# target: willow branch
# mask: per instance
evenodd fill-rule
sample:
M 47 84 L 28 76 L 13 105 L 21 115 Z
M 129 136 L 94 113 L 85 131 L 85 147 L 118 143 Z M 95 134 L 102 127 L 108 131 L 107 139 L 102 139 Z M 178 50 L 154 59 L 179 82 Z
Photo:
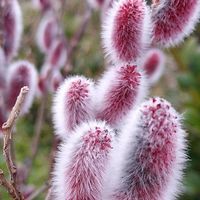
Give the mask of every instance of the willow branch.
M 14 198 L 18 200 L 24 199 L 17 187 L 17 168 L 13 158 L 11 147 L 12 141 L 12 133 L 14 126 L 15 128 L 15 123 L 18 117 L 19 117 L 20 111 L 25 100 L 27 94 L 29 90 L 26 86 L 22 88 L 21 89 L 19 96 L 18 96 L 14 106 L 11 111 L 7 121 L 2 125 L 2 129 L 4 137 L 4 141 L 3 152 L 6 162 L 7 167 L 10 175 L 10 181 L 9 185 L 12 185 L 12 190 L 14 190 L 13 192 L 16 196 L 16 198 Z M 5 181 L 2 171 L 1 172 L 1 181 L 4 180 L 3 182 L 4 184 L 4 188 L 6 185 L 8 186 Z
M 2 170 L 0 168 L 0 186 L 3 186 L 7 191 L 12 198 L 13 199 L 19 199 L 18 196 L 18 194 L 12 184 L 9 183 L 6 179 Z
M 47 195 L 46 196 L 45 200 L 53 200 L 52 190 L 51 187 L 48 191 Z
M 46 183 L 32 194 L 27 200 L 33 200 L 39 196 L 39 195 L 47 190 L 48 190 L 48 189 L 50 185 L 48 181 L 47 183 Z

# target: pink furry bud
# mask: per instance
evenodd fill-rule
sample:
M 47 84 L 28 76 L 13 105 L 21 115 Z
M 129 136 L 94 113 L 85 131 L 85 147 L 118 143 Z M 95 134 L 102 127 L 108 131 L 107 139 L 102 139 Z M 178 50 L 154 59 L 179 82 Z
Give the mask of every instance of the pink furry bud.
M 5 53 L 6 59 L 10 61 L 16 55 L 20 45 L 20 41 L 22 33 L 22 15 L 20 6 L 17 0 L 13 0 L 11 1 L 5 1 L 5 4 L 3 8 L 3 48 Z
M 93 118 L 93 104 L 94 104 L 92 99 L 93 97 L 93 82 L 89 80 L 84 77 L 78 76 L 74 76 L 76 77 L 69 78 L 64 81 L 64 82 L 57 91 L 54 99 L 53 110 L 53 120 L 55 128 L 55 133 L 61 138 L 67 138 L 70 134 L 73 129 L 82 122 L 87 121 Z
M 60 33 L 60 32 L 57 21 L 54 15 L 50 12 L 45 14 L 40 23 L 38 28 L 36 37 L 38 46 L 42 52 L 47 53 L 52 45 L 53 42 Z
M 58 154 L 57 158 L 54 172 L 53 191 L 55 196 L 54 200 L 98 200 L 102 199 L 102 185 L 104 178 L 104 173 L 108 163 L 109 157 L 112 147 L 113 131 L 102 122 L 90 122 L 89 124 L 85 123 L 76 130 L 71 136 L 67 142 L 62 145 Z
M 66 41 L 63 39 L 60 38 L 56 40 L 55 39 L 47 55 L 46 63 L 47 63 L 53 68 L 60 68 L 64 66 L 66 62 L 67 58 L 67 52 Z
M 43 12 L 49 10 L 50 9 L 52 5 L 51 4 L 51 0 L 32 0 L 34 5 L 35 6 L 43 11 Z
M 142 73 L 138 71 L 136 66 L 128 65 L 124 65 L 126 66 L 115 68 L 117 67 L 113 67 L 106 72 L 103 77 L 98 84 L 96 89 L 97 93 L 96 99 L 97 103 L 95 107 L 97 111 L 96 112 L 96 118 L 99 119 L 104 120 L 113 126 L 118 125 L 122 122 L 125 116 L 129 113 L 130 109 L 137 105 L 138 103 L 142 101 L 146 93 L 145 81 Z
M 105 20 L 105 18 L 109 9 L 111 8 L 113 3 L 115 0 L 105 0 L 105 2 L 102 7 L 102 20 Z
M 121 143 L 119 149 L 115 152 L 117 157 L 114 164 L 119 167 L 119 169 L 116 180 L 111 180 L 112 189 L 108 189 L 109 196 L 103 199 L 116 200 L 128 200 L 132 199 L 137 200 L 170 200 L 175 199 L 179 192 L 180 183 L 185 163 L 185 133 L 181 127 L 180 118 L 179 114 L 175 111 L 169 103 L 163 99 L 157 98 L 153 98 L 141 105 L 137 112 L 133 113 L 129 126 L 124 129 L 124 132 L 119 140 Z
M 38 96 L 42 96 L 40 95 L 43 94 L 48 90 L 48 87 L 46 81 L 47 83 L 46 78 L 47 77 L 39 76 L 38 85 Z
M 44 93 L 47 92 L 50 86 L 49 85 L 51 77 L 50 74 L 52 74 L 54 70 L 52 70 L 50 65 L 46 63 L 45 62 L 41 69 L 40 76 L 39 74 L 38 87 L 38 94 L 39 96 Z
M 21 111 L 21 114 L 27 113 L 32 104 L 36 92 L 37 80 L 37 73 L 35 68 L 32 64 L 27 61 L 17 61 L 9 66 L 8 72 L 7 83 L 6 97 L 7 99 L 6 101 L 8 110 L 11 110 L 14 105 L 21 88 L 24 86 L 28 86 L 29 88 L 29 92 L 23 105 L 23 107 Z
M 54 72 L 53 73 L 51 79 L 50 86 L 50 90 L 53 92 L 55 92 L 62 83 L 64 80 L 64 79 L 61 73 L 59 72 L 61 71 L 56 71 Z
M 99 8 L 103 7 L 104 3 L 105 5 L 106 0 L 88 0 L 89 3 L 92 8 Z
M 143 64 L 143 68 L 147 75 L 148 81 L 151 85 L 155 84 L 160 78 L 162 75 L 164 71 L 165 63 L 165 56 L 163 52 L 161 50 L 157 49 L 150 49 L 147 53 L 147 54 L 144 59 Z
M 112 62 L 116 63 L 120 61 L 123 62 L 134 62 L 138 57 L 142 55 L 142 54 L 149 42 L 150 32 L 149 27 L 151 23 L 150 20 L 150 12 L 144 0 L 121 0 L 113 3 L 113 7 L 109 10 L 108 15 L 105 19 L 105 23 L 104 23 L 102 35 L 103 41 L 103 45 L 105 49 L 106 53 L 111 59 Z
M 168 47 L 173 46 L 180 43 L 182 40 L 192 32 L 199 19 L 200 15 L 200 1 L 198 0 L 164 0 L 157 3 L 155 4 L 153 8 L 153 26 L 154 24 L 153 31 L 153 43 L 162 46 Z

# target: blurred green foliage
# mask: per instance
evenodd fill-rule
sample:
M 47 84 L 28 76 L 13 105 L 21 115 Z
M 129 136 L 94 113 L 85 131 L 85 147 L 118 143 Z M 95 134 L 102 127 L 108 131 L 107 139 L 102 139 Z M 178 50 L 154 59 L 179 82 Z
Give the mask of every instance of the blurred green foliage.
M 178 98 L 182 98 L 182 96 L 185 96 L 184 100 L 181 106 L 183 111 L 185 111 L 184 118 L 184 122 L 185 128 L 188 132 L 189 144 L 189 156 L 188 167 L 186 171 L 185 187 L 185 194 L 183 198 L 185 200 L 200 200 L 200 46 L 197 37 L 193 37 L 186 41 L 185 44 L 178 49 L 176 49 L 176 58 L 180 68 L 180 71 L 177 78 L 180 88 L 183 94 Z
M 165 51 L 168 56 L 168 60 L 164 76 L 156 86 L 151 91 L 151 95 L 161 96 L 169 100 L 179 112 L 184 113 L 184 119 L 183 124 L 188 133 L 189 143 L 189 155 L 188 166 L 185 172 L 184 191 L 184 195 L 180 197 L 180 200 L 200 200 L 200 42 L 200 29 L 198 29 L 195 34 L 184 42 L 180 47 Z M 85 35 L 79 44 L 72 58 L 72 71 L 68 74 L 83 74 L 88 77 L 92 77 L 96 79 L 104 70 L 105 63 L 101 46 L 100 31 L 100 21 L 99 12 L 94 12 L 86 30 Z M 53 130 L 51 120 L 51 96 L 50 94 L 46 107 L 45 113 L 46 113 L 42 131 L 42 136 L 39 151 L 33 166 L 33 169 L 29 178 L 28 183 L 37 187 L 41 187 L 48 178 L 49 168 L 49 155 L 53 140 Z M 38 11 L 34 11 L 28 1 L 21 1 L 23 6 L 24 16 L 25 30 L 22 42 L 22 46 L 19 57 L 34 62 L 39 70 L 43 62 L 44 58 L 37 48 L 34 39 L 37 25 L 41 17 Z M 18 121 L 14 137 L 15 142 L 14 145 L 16 153 L 16 160 L 22 164 L 26 158 L 31 154 L 31 144 L 34 133 L 35 123 L 40 102 L 41 100 L 37 99 L 28 115 Z M 66 10 L 63 18 L 61 22 L 63 26 L 67 39 L 70 40 L 73 36 L 81 22 L 84 11 L 84 7 L 80 0 L 67 1 Z M 5 200 L 10 199 L 4 190 L 0 187 L 0 199 Z M 0 166 L 6 173 L 6 166 L 2 154 L 0 154 Z M 44 199 L 45 194 L 41 194 L 36 200 L 40 200 Z M 2 141 L 0 141 L 0 147 L 2 150 Z

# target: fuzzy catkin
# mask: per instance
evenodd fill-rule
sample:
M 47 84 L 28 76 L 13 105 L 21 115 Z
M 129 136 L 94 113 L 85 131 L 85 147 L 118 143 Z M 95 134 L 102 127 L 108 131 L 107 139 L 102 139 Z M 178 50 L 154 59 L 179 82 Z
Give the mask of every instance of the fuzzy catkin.
M 102 34 L 102 40 L 106 55 L 109 57 L 112 63 L 119 63 L 119 62 L 123 63 L 130 62 L 134 63 L 144 52 L 149 43 L 150 36 L 151 30 L 150 10 L 146 4 L 144 0 L 124 0 L 116 2 L 118 1 L 113 2 L 113 6 L 109 10 L 108 15 L 104 19 Z
M 193 31 L 195 26 L 198 22 L 200 17 L 200 0 L 163 0 L 158 3 L 156 3 L 153 7 L 152 17 L 153 27 L 153 32 L 152 36 L 153 44 L 156 45 L 163 47 L 169 47 L 174 46 L 178 44 L 183 41 L 184 38 L 189 35 Z
M 22 108 L 21 110 L 21 114 L 24 114 L 28 112 L 33 102 L 36 92 L 36 90 L 38 78 L 37 72 L 34 65 L 33 64 L 29 62 L 24 60 L 20 60 L 20 61 L 15 62 L 10 65 L 7 72 L 8 74 L 7 78 L 6 91 L 6 107 L 8 111 L 10 111 L 14 105 L 18 95 L 20 91 L 23 86 L 27 86 L 29 87 L 29 91 L 26 98 Z
M 119 168 L 115 175 L 117 178 L 113 182 L 111 177 L 111 186 L 107 192 L 107 196 L 103 199 L 110 200 L 162 200 L 160 199 L 169 200 L 174 200 L 179 195 L 180 183 L 182 179 L 182 175 L 186 159 L 185 150 L 186 146 L 185 141 L 185 133 L 182 128 L 179 115 L 166 100 L 159 98 L 153 98 L 143 103 L 135 113 L 134 111 L 130 117 L 129 124 L 124 129 L 124 131 L 119 140 L 119 146 L 113 156 L 115 156 L 115 167 Z
M 119 67 L 111 67 L 103 76 L 97 84 L 96 89 L 97 93 L 96 94 L 96 107 L 95 105 L 96 113 L 96 119 L 104 120 L 108 123 L 113 126 L 119 126 L 124 119 L 132 108 L 137 106 L 137 104 L 143 100 L 147 92 L 146 90 L 147 88 L 145 82 L 145 78 L 142 72 L 138 68 L 137 66 L 131 65 L 126 65 Z
M 87 121 L 93 119 L 94 114 L 93 109 L 93 95 L 94 91 L 93 86 L 93 82 L 90 80 L 82 76 L 77 76 L 66 79 L 58 89 L 56 93 L 54 98 L 53 109 L 52 108 L 53 114 L 53 121 L 56 135 L 63 139 L 68 137 L 71 133 L 71 132 L 76 126 L 85 121 Z
M 102 192 L 105 169 L 107 165 L 109 158 L 110 153 L 112 150 L 113 132 L 104 122 L 100 122 L 92 121 L 93 122 L 84 123 L 76 129 L 74 133 L 70 136 L 67 142 L 63 143 L 57 155 L 52 187 L 55 198 L 55 200 L 97 200 L 102 200 Z

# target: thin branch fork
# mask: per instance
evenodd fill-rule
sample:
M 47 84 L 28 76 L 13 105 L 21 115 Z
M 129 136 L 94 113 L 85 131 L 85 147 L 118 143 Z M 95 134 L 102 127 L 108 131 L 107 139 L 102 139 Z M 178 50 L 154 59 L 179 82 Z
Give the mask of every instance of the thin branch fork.
M 3 152 L 6 162 L 7 167 L 10 175 L 10 182 L 7 182 L 4 176 L 3 171 L 0 171 L 0 182 L 7 190 L 13 199 L 18 200 L 23 200 L 24 198 L 20 192 L 17 187 L 17 168 L 13 158 L 11 150 L 12 138 L 12 131 L 15 125 L 15 123 L 18 117 L 19 117 L 20 111 L 24 102 L 29 89 L 28 87 L 24 86 L 21 90 L 19 96 L 18 96 L 15 104 L 9 116 L 7 121 L 2 125 L 2 129 L 4 137 L 4 141 Z
M 0 186 L 2 186 L 7 190 L 11 197 L 13 197 L 13 199 L 18 199 L 18 195 L 15 189 L 12 184 L 9 183 L 6 179 L 2 170 L 0 168 Z

